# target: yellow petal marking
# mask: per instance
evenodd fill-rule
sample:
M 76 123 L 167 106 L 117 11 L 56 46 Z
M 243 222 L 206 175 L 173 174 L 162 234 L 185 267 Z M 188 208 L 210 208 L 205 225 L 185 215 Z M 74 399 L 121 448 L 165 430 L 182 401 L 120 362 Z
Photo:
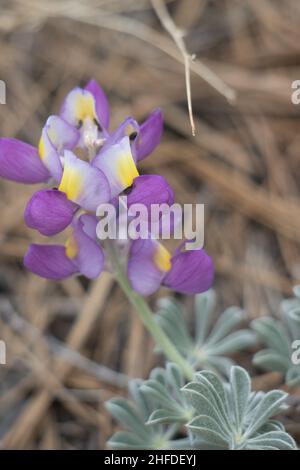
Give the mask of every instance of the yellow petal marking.
M 71 259 L 73 259 L 77 256 L 78 252 L 78 245 L 74 237 L 75 236 L 70 236 L 66 243 L 65 242 L 66 255 Z
M 154 262 L 157 267 L 160 271 L 167 272 L 171 269 L 171 255 L 169 252 L 163 245 L 159 244 L 157 247 L 154 257 Z
M 75 110 L 75 115 L 78 120 L 83 122 L 87 117 L 94 119 L 96 118 L 94 99 L 92 95 L 88 94 L 84 94 L 86 95 L 79 95 L 76 97 Z
M 43 160 L 45 157 L 45 148 L 43 136 L 41 136 L 38 147 L 38 152 L 41 160 Z
M 79 170 L 75 168 L 75 169 L 70 166 L 65 166 L 62 178 L 58 189 L 66 194 L 68 199 L 76 202 L 76 201 L 81 190 L 82 184 L 82 177 Z
M 132 156 L 131 153 L 129 153 L 125 155 L 122 155 L 117 164 L 117 173 L 124 188 L 128 188 L 132 185 L 133 181 L 139 174 Z

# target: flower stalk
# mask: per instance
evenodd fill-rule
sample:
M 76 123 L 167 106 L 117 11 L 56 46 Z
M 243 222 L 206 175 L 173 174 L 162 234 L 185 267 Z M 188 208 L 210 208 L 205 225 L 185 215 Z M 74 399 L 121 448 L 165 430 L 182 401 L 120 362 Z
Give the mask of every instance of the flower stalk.
M 152 336 L 156 343 L 164 353 L 167 359 L 177 364 L 180 368 L 187 379 L 190 380 L 194 378 L 194 369 L 182 356 L 155 320 L 154 314 L 143 297 L 136 293 L 132 288 L 128 280 L 126 273 L 115 252 L 111 246 L 109 250 L 110 259 L 114 272 L 115 278 L 130 302 L 132 304 L 140 318 L 147 329 Z

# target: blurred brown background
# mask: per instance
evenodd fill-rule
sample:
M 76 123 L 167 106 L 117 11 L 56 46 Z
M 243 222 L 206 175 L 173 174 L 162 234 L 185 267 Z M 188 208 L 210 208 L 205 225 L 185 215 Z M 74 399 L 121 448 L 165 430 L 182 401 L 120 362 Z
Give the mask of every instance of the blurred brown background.
M 192 137 L 187 110 L 184 70 L 181 53 L 153 10 L 150 0 L 45 1 L 31 0 L 0 0 L 0 78 L 7 84 L 7 105 L 0 105 L 0 135 L 7 137 L 16 137 L 36 145 L 44 122 L 49 114 L 57 113 L 64 95 L 74 86 L 83 85 L 91 78 L 96 78 L 108 94 L 111 104 L 112 130 L 129 114 L 142 121 L 153 108 L 160 106 L 165 114 L 165 130 L 162 144 L 142 166 L 142 171 L 163 174 L 174 188 L 177 202 L 201 202 L 206 204 L 206 248 L 215 260 L 217 274 L 215 286 L 221 308 L 233 304 L 243 305 L 250 318 L 276 312 L 281 298 L 290 294 L 292 285 L 300 281 L 299 243 L 300 239 L 300 215 L 299 196 L 300 106 L 291 104 L 292 82 L 300 77 L 300 2 L 296 0 L 170 0 L 166 3 L 175 23 L 183 33 L 187 49 L 198 56 L 191 65 L 191 80 L 196 136 Z M 103 448 L 113 429 L 113 424 L 102 403 L 112 396 L 126 394 L 127 377 L 145 377 L 158 359 L 153 354 L 153 344 L 119 289 L 107 274 L 94 283 L 73 279 L 57 283 L 44 281 L 24 271 L 21 260 L 30 242 L 41 241 L 42 237 L 24 227 L 22 214 L 27 200 L 36 188 L 1 181 L 0 216 L 0 339 L 6 340 L 8 365 L 0 367 L 0 444 L 2 448 Z M 192 299 L 184 299 L 189 312 Z M 229 99 L 235 92 L 236 100 Z

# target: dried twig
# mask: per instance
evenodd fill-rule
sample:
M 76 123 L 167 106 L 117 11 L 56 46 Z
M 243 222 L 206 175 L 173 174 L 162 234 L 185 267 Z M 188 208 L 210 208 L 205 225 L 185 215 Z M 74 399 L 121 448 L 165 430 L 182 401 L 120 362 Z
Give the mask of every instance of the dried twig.
M 186 90 L 188 109 L 190 122 L 192 131 L 192 135 L 195 136 L 195 125 L 193 115 L 191 89 L 190 66 L 190 62 L 194 58 L 188 52 L 185 43 L 183 39 L 183 32 L 178 29 L 173 21 L 163 0 L 151 0 L 154 9 L 162 24 L 174 40 L 183 57 L 185 73 Z

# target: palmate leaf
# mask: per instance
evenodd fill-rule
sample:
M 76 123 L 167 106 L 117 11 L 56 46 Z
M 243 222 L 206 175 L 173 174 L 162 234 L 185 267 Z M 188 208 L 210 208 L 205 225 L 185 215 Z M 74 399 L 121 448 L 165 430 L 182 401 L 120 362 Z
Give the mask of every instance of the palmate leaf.
M 184 381 L 181 371 L 177 365 L 168 363 L 165 369 L 157 368 L 152 371 L 149 379 L 144 381 L 140 380 L 131 381 L 130 386 L 132 401 L 121 398 L 111 400 L 105 404 L 113 416 L 125 430 L 117 433 L 109 440 L 108 445 L 115 449 L 174 449 L 181 448 L 185 449 L 190 448 L 190 443 L 188 439 L 173 439 L 179 428 L 185 423 L 193 417 L 193 409 L 187 402 L 181 391 Z
M 293 358 L 293 352 L 292 345 L 295 340 L 300 340 L 300 285 L 294 288 L 295 298 L 284 300 L 282 303 L 282 313 L 280 321 L 269 317 L 263 317 L 253 321 L 251 326 L 257 333 L 259 339 L 267 348 L 257 353 L 253 359 L 253 363 L 264 370 L 280 372 L 285 375 L 285 380 L 288 385 L 295 386 L 300 384 L 300 364 L 294 364 L 292 360 Z
M 236 366 L 231 369 L 229 383 L 225 385 L 215 373 L 205 371 L 196 374 L 195 381 L 187 384 L 182 391 L 195 409 L 195 417 L 187 425 L 193 438 L 193 442 L 198 444 L 199 448 L 208 448 L 209 445 L 217 448 L 234 450 L 243 449 L 272 449 L 289 450 L 296 449 L 295 441 L 283 430 L 282 424 L 268 420 L 280 411 L 286 398 L 286 394 L 281 391 L 272 391 L 265 394 L 261 392 L 257 394 L 250 393 L 250 378 L 245 369 Z
M 230 369 L 235 362 L 223 355 L 229 355 L 246 348 L 254 344 L 256 340 L 253 332 L 249 330 L 235 330 L 245 320 L 245 315 L 243 311 L 236 307 L 229 308 L 222 314 L 217 319 L 214 325 L 215 295 L 213 291 L 209 291 L 195 296 L 195 307 L 194 311 L 195 321 L 195 337 L 191 336 L 186 325 L 184 313 L 180 304 L 172 299 L 165 298 L 160 301 L 160 308 L 157 316 L 157 321 L 181 354 L 193 365 L 195 369 L 210 369 L 228 377 Z
M 184 379 L 177 365 L 168 363 L 165 369 L 159 368 L 153 370 L 148 381 L 132 381 L 130 387 L 133 401 L 123 399 L 112 399 L 107 405 L 113 416 L 123 427 L 125 431 L 118 432 L 109 440 L 109 446 L 115 449 L 169 449 L 216 449 L 283 450 L 296 448 L 294 441 L 285 431 L 281 423 L 270 418 L 283 409 L 286 393 L 278 391 L 251 393 L 250 378 L 245 369 L 238 367 L 231 367 L 229 382 L 222 382 L 220 376 L 211 371 L 203 371 L 195 374 L 195 380 L 184 385 Z M 182 439 L 182 432 L 185 427 L 189 433 Z
M 159 406 L 149 417 L 148 423 L 176 423 L 180 425 L 190 419 L 193 414 L 192 408 L 187 403 L 181 391 L 184 384 L 184 379 L 180 369 L 176 364 L 171 363 L 167 363 L 166 368 L 157 368 L 152 371 L 150 375 L 150 379 L 145 381 L 144 382 L 141 388 L 142 393 Z

